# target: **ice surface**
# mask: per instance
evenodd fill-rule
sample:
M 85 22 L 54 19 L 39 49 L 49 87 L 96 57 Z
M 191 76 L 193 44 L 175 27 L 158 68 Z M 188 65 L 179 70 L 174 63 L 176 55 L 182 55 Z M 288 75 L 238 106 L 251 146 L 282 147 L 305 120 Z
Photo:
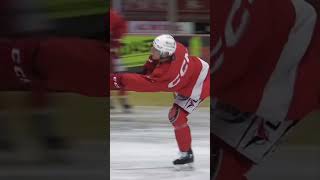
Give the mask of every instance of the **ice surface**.
M 189 118 L 193 137 L 193 148 L 195 156 L 195 171 L 175 171 L 172 165 L 172 160 L 177 157 L 178 151 L 174 136 L 173 129 L 167 119 L 167 114 L 169 107 L 148 108 L 146 107 L 136 107 L 134 114 L 125 114 L 113 112 L 111 115 L 111 131 L 110 154 L 111 158 L 110 163 L 110 171 L 111 180 L 182 180 L 204 180 L 209 179 L 210 170 L 209 165 L 209 110 L 206 108 L 201 108 L 194 112 Z M 249 180 L 281 180 L 285 179 L 296 180 L 306 179 L 307 180 L 320 180 L 320 146 L 296 146 L 284 144 L 277 151 L 260 165 L 253 168 L 248 174 Z
M 209 119 L 209 108 L 200 108 L 194 112 L 189 117 L 189 122 L 193 138 L 192 145 L 195 157 L 194 170 L 190 171 L 178 171 L 173 168 L 172 161 L 178 157 L 178 150 L 174 135 L 173 129 L 167 118 L 169 107 L 136 107 L 133 114 L 111 113 L 110 155 L 110 180 L 142 180 L 147 179 L 160 180 L 176 180 L 180 179 L 189 180 L 210 180 L 210 162 Z

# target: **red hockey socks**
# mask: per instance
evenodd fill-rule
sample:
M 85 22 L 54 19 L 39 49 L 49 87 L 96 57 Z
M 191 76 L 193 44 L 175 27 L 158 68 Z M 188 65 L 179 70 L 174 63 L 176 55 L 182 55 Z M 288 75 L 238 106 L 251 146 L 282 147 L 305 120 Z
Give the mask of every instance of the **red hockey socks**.
M 170 111 L 169 115 L 169 119 L 173 126 L 175 131 L 176 140 L 179 148 L 181 152 L 187 152 L 191 147 L 191 143 L 192 139 L 191 136 L 191 132 L 189 126 L 187 122 L 188 121 L 187 116 L 188 116 L 188 112 L 184 111 L 183 109 L 176 105 L 174 105 Z

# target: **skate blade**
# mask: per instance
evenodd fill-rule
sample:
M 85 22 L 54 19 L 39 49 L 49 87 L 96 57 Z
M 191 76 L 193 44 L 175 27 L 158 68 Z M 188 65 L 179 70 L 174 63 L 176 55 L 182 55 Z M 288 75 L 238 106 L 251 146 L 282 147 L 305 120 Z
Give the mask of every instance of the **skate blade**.
M 190 171 L 194 170 L 194 167 L 193 163 L 187 163 L 189 164 L 175 165 L 174 164 L 174 169 L 177 171 Z

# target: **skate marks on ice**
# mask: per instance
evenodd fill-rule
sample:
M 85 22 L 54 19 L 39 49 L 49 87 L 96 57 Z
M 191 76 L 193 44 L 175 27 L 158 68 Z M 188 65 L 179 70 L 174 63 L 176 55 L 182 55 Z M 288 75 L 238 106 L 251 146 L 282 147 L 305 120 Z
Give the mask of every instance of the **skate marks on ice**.
M 169 107 L 136 107 L 133 114 L 111 114 L 110 151 L 110 176 L 111 180 L 125 180 L 164 179 L 168 180 L 183 179 L 187 180 L 210 179 L 210 167 L 209 121 L 209 108 L 201 108 L 190 115 L 189 122 L 193 137 L 193 148 L 195 159 L 192 170 L 183 170 L 179 171 L 173 167 L 172 161 L 178 157 L 178 151 L 172 127 L 167 118 Z
M 204 154 L 210 154 L 202 152 L 200 148 L 194 148 L 198 153 L 194 155 L 197 159 L 194 165 L 195 167 L 193 171 L 177 171 L 173 166 L 171 161 L 177 157 L 175 153 L 177 148 L 173 146 L 167 146 L 166 144 L 160 145 L 150 145 L 142 143 L 128 143 L 127 146 L 122 144 L 115 144 L 111 143 L 111 163 L 110 174 L 111 180 L 137 179 L 141 180 L 146 179 L 151 179 L 151 177 L 156 180 L 161 179 L 170 179 L 168 180 L 181 179 L 195 180 L 198 179 L 209 179 L 209 163 L 204 162 L 209 158 L 204 158 Z M 119 148 L 124 148 L 120 151 Z M 119 152 L 119 155 L 114 154 Z

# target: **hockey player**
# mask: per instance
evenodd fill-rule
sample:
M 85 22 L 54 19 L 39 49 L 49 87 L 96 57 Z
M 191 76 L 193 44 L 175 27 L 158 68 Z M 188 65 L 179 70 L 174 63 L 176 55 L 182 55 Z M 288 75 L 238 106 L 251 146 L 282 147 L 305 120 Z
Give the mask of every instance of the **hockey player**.
M 181 157 L 172 162 L 175 165 L 182 165 L 192 163 L 194 159 L 191 144 L 191 134 L 187 117 L 209 94 L 210 79 L 208 71 L 209 71 L 209 64 L 197 57 L 189 55 L 186 48 L 180 43 L 175 41 L 175 40 L 171 35 L 163 34 L 154 39 L 150 57 L 144 66 L 144 70 L 142 74 L 131 73 L 117 74 L 111 74 L 110 79 L 110 85 L 111 89 L 123 89 L 128 91 L 147 92 L 158 92 L 162 91 L 175 93 L 175 101 L 169 113 L 168 117 L 174 128 L 176 140 L 181 153 Z
M 212 27 L 213 31 L 212 40 L 213 48 L 212 69 L 213 83 L 211 124 L 212 142 L 212 157 L 216 157 L 212 160 L 213 180 L 245 180 L 248 172 L 254 164 L 259 164 L 268 154 L 274 150 L 275 146 L 279 141 L 294 125 L 319 106 L 320 88 L 319 84 L 320 78 L 319 74 L 320 64 L 320 25 L 319 20 L 320 0 L 215 0 L 211 9 L 212 15 Z
M 121 44 L 121 40 L 127 31 L 127 23 L 123 17 L 118 13 L 114 10 L 110 9 L 110 40 L 111 64 L 112 64 L 111 68 L 111 72 L 122 72 L 126 71 L 126 67 L 124 67 L 121 60 L 119 56 Z M 124 112 L 131 112 L 131 106 L 128 102 L 127 92 L 122 89 L 118 91 L 118 97 L 120 104 L 122 107 Z M 113 104 L 111 101 L 111 108 L 113 108 Z

